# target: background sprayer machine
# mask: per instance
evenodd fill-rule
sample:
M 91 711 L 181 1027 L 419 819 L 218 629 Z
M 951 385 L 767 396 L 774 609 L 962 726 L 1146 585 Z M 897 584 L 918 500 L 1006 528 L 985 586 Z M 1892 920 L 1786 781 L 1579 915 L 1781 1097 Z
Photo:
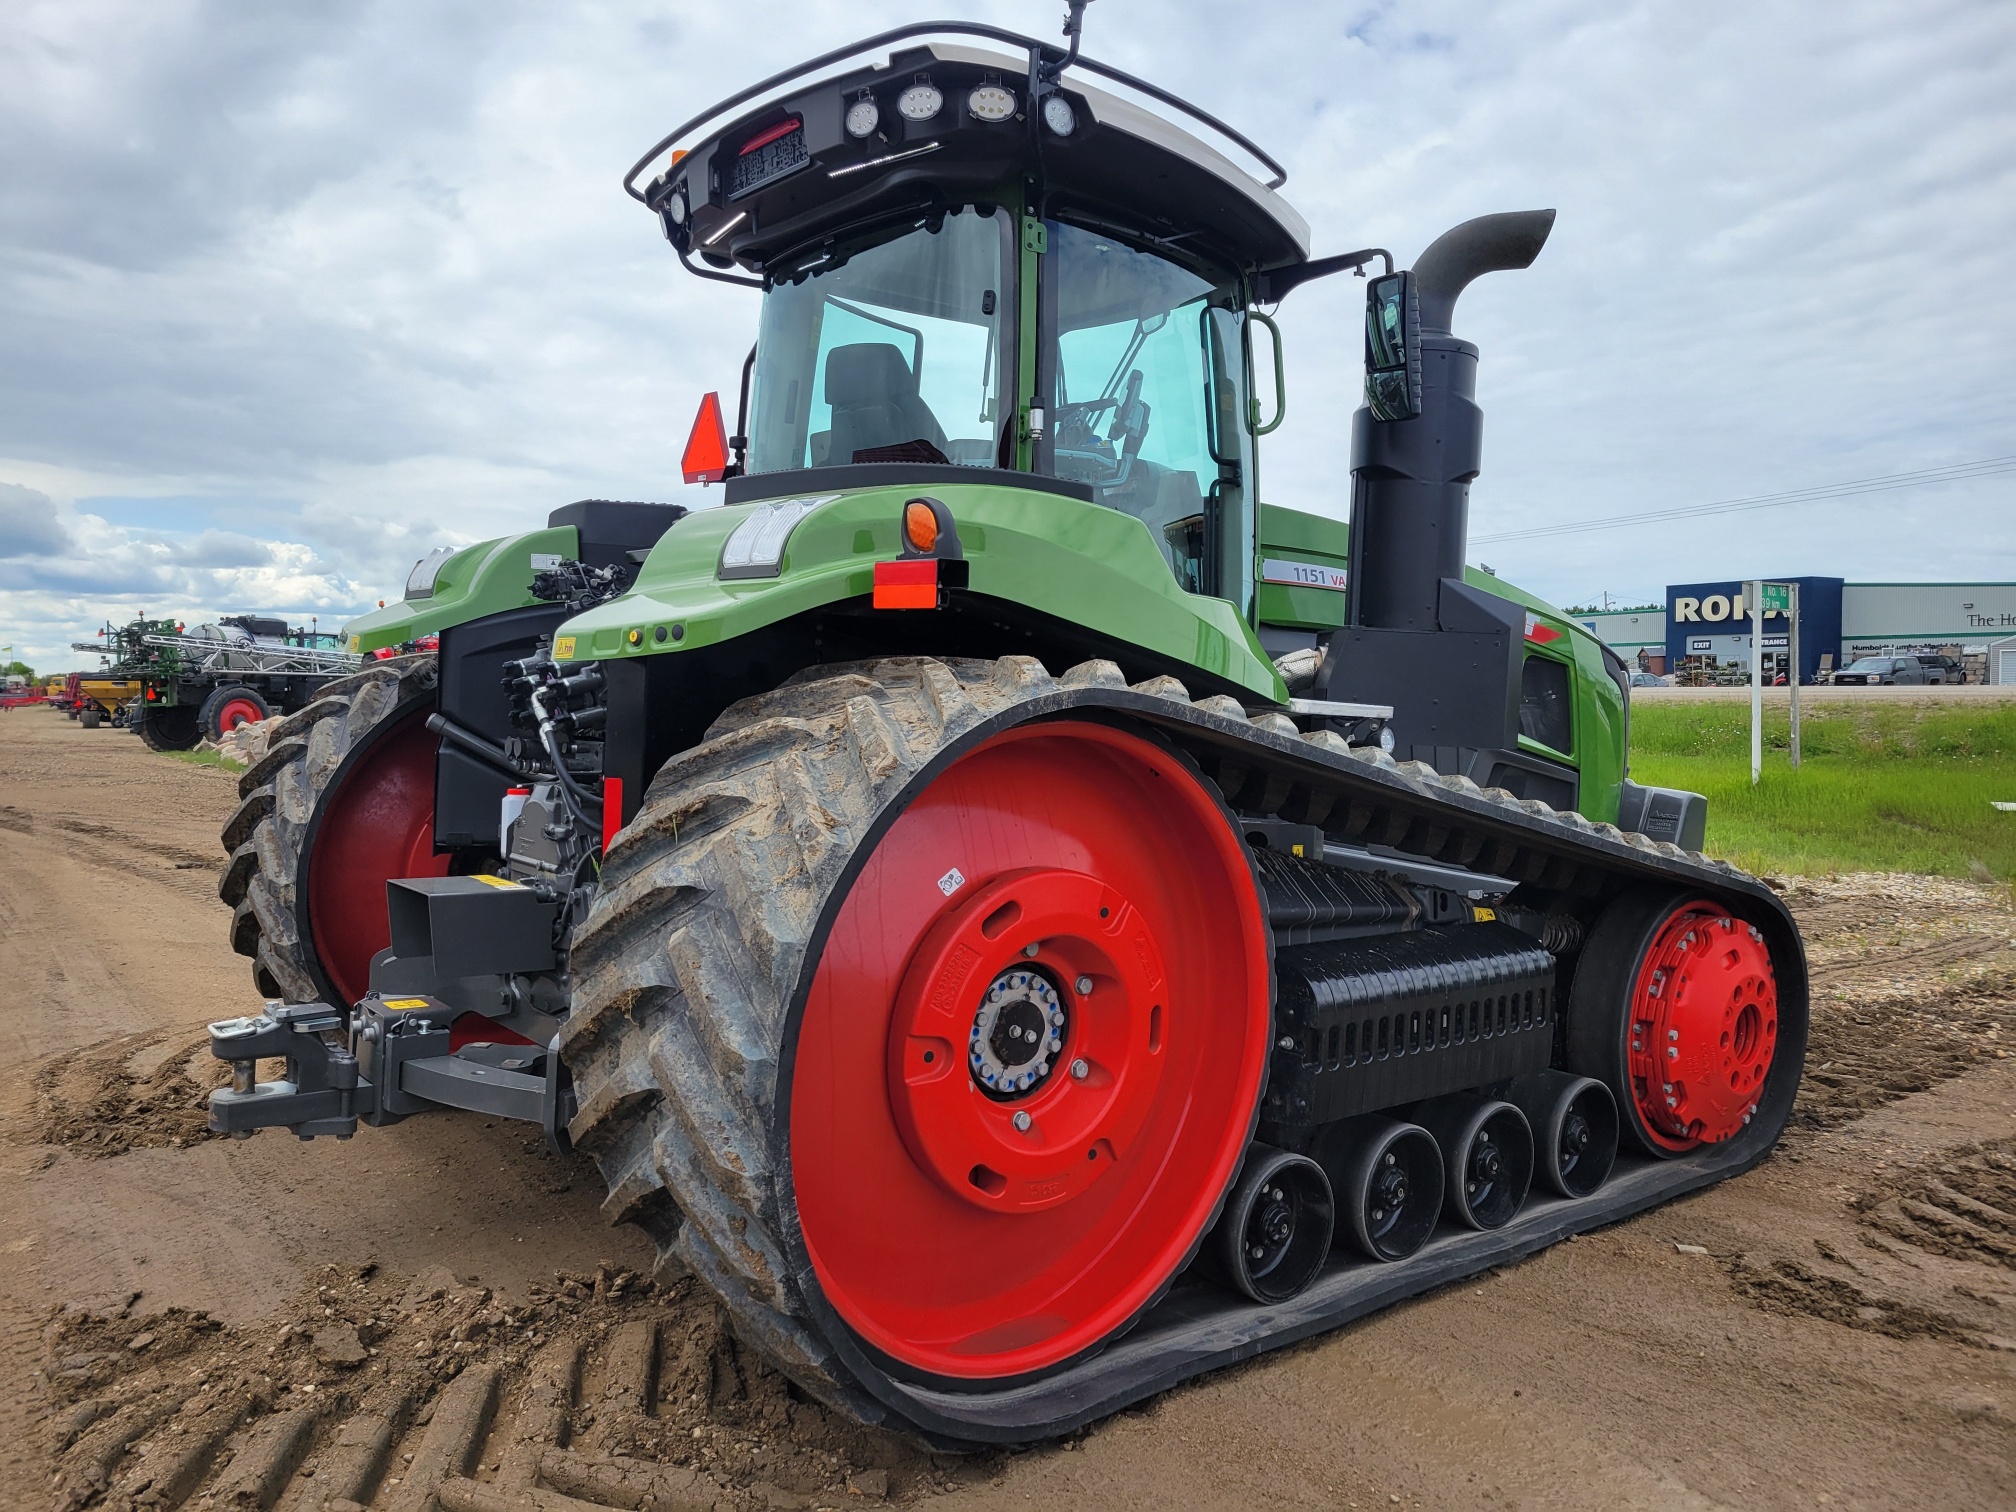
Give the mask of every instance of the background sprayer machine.
M 625 181 L 688 268 L 761 302 L 731 438 L 709 395 L 685 466 L 726 486 L 718 509 L 588 501 L 557 510 L 546 529 L 421 561 L 399 603 L 349 625 L 350 653 L 439 644 L 371 664 L 279 723 L 229 826 L 222 893 L 270 1010 L 211 1029 L 235 1080 L 212 1099 L 213 1127 L 336 1135 L 455 1107 L 532 1120 L 599 1163 L 611 1219 L 635 1223 L 715 1291 L 744 1337 L 819 1398 L 953 1445 L 1052 1436 L 1168 1386 L 1746 1170 L 1769 1151 L 1791 1110 L 1807 1038 L 1807 977 L 1797 929 L 1769 889 L 1701 853 L 1704 801 L 1628 781 L 1624 669 L 1578 625 L 1463 561 L 1468 485 L 1479 469 L 1478 349 L 1451 333 L 1462 289 L 1540 253 L 1552 212 L 1487 215 L 1444 234 L 1403 272 L 1377 249 L 1315 259 L 1268 154 L 1200 109 L 1077 53 L 1075 6 L 1070 51 L 982 25 L 892 31 L 745 89 L 666 136 Z M 1369 273 L 1366 402 L 1349 424 L 1349 526 L 1259 501 L 1259 441 L 1280 423 L 1278 303 L 1301 283 L 1347 270 Z

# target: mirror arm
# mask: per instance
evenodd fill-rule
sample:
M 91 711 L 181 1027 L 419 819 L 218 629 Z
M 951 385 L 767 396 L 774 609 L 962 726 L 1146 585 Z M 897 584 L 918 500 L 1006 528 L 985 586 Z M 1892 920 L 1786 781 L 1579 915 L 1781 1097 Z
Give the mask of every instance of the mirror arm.
M 757 353 L 757 346 L 753 343 L 741 372 L 736 434 L 729 438 L 729 444 L 734 454 L 734 462 L 723 477 L 742 477 L 747 472 L 748 430 L 748 414 L 752 372 Z
M 1383 259 L 1386 274 L 1393 273 L 1394 265 L 1391 253 L 1382 248 L 1368 248 L 1359 251 L 1308 261 L 1301 264 L 1259 273 L 1254 277 L 1254 299 L 1256 303 L 1275 304 L 1301 284 L 1347 270 L 1359 272 L 1375 258 Z

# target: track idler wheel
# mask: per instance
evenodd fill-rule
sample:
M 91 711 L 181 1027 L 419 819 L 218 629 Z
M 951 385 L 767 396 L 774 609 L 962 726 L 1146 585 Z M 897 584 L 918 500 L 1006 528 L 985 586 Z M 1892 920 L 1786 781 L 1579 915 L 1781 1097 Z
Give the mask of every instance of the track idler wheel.
M 1485 1230 L 1503 1227 L 1519 1212 L 1529 1192 L 1534 1168 L 1534 1149 L 1531 1129 L 1524 1115 L 1514 1104 L 1473 1094 L 1455 1094 L 1426 1102 L 1417 1109 L 1418 1120 L 1434 1137 L 1441 1150 L 1445 1174 L 1444 1189 L 1448 1216 L 1470 1228 Z
M 1335 1215 L 1331 1184 L 1322 1167 L 1312 1159 L 1255 1142 L 1248 1149 L 1242 1171 L 1200 1255 L 1206 1270 L 1222 1283 L 1265 1305 L 1287 1301 L 1302 1292 L 1318 1275 L 1332 1245 Z
M 1587 1197 L 1606 1180 L 1614 1164 L 1620 1132 L 1615 1101 L 1601 1081 L 1552 1069 L 1517 1079 L 1507 1091 L 1507 1099 L 1520 1108 L 1533 1132 L 1538 1177 L 1551 1190 L 1567 1198 Z
M 1341 1232 L 1360 1251 L 1376 1261 L 1401 1261 L 1416 1252 L 1432 1236 L 1441 1212 L 1445 1180 L 1442 1153 L 1433 1135 L 1417 1125 L 1369 1114 L 1327 1126 L 1319 1134 L 1313 1154 L 1328 1174 L 1341 1219 Z
M 1776 1057 L 1781 1028 L 1776 964 L 1762 931 L 1718 900 L 1649 889 L 1627 895 L 1605 909 L 1577 968 L 1567 1014 L 1568 1067 L 1606 1083 L 1617 1102 L 1625 1135 L 1638 1149 L 1666 1158 L 1737 1137 L 1758 1110 Z

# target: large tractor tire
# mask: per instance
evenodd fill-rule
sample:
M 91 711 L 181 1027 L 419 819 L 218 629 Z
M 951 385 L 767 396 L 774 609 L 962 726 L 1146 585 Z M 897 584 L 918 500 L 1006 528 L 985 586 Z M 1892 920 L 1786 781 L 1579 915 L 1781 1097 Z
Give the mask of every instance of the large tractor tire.
M 700 745 L 668 761 L 604 860 L 601 890 L 571 950 L 575 1005 L 562 1039 L 579 1101 L 571 1132 L 607 1178 L 609 1217 L 643 1225 L 662 1254 L 710 1282 L 742 1330 L 815 1395 L 875 1421 L 893 1416 L 872 1383 L 890 1376 L 955 1388 L 1029 1381 L 1092 1354 L 1129 1329 L 1198 1249 L 1254 1132 L 1270 1033 L 1271 940 L 1251 862 L 1214 787 L 1143 726 L 1044 714 L 1062 686 L 1123 684 L 1111 663 L 1090 662 L 1055 680 L 1029 657 L 989 662 L 907 659 L 816 670 L 727 710 Z
M 99 728 L 102 722 L 102 712 L 95 708 L 87 708 L 72 716 L 79 720 L 81 728 L 94 729 Z
M 203 731 L 196 708 L 184 704 L 162 707 L 146 707 L 131 718 L 134 731 L 150 750 L 161 752 L 192 750 L 200 741 Z
M 199 722 L 204 735 L 215 741 L 243 724 L 262 721 L 271 717 L 271 708 L 261 693 L 250 686 L 226 684 L 214 689 L 201 706 Z
M 372 956 L 389 944 L 385 883 L 390 878 L 445 875 L 449 861 L 433 852 L 434 767 L 438 741 L 424 723 L 436 706 L 437 664 L 431 655 L 389 659 L 325 686 L 312 704 L 273 723 L 266 755 L 240 778 L 241 802 L 221 833 L 229 861 L 220 879 L 219 895 L 233 910 L 231 940 L 234 950 L 253 959 L 254 980 L 263 996 L 294 1002 L 319 1000 L 348 1005 L 365 995 Z

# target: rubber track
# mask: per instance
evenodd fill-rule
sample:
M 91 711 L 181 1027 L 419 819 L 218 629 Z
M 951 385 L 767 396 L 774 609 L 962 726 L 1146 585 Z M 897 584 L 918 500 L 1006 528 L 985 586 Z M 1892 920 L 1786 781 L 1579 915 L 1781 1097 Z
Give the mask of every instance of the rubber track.
M 1804 954 L 1789 915 L 1770 891 L 1727 864 L 1391 757 L 1323 732 L 1305 735 L 1282 713 L 1248 714 L 1225 695 L 1192 702 L 1178 680 L 1163 676 L 1129 687 L 1113 663 L 1093 660 L 1054 678 L 1032 657 L 990 661 L 903 659 L 815 669 L 726 711 L 702 743 L 667 762 L 605 860 L 600 894 L 572 943 L 573 1010 L 562 1040 L 580 1102 L 571 1132 L 604 1171 L 609 1219 L 639 1222 L 656 1240 L 663 1265 L 688 1267 L 718 1293 L 739 1330 L 812 1394 L 872 1422 L 898 1422 L 942 1442 L 1021 1441 L 1063 1432 L 1193 1373 L 1313 1333 L 1363 1309 L 1351 1302 L 1270 1330 L 1246 1303 L 1226 1338 L 1195 1351 L 1186 1344 L 1117 1377 L 1094 1361 L 1035 1384 L 953 1398 L 894 1383 L 860 1352 L 822 1298 L 796 1229 L 781 1071 L 822 937 L 855 872 L 907 801 L 962 752 L 1013 724 L 1063 714 L 1123 721 L 1185 751 L 1237 809 L 1322 825 L 1334 840 L 1385 845 L 1558 893 L 1599 898 L 1632 881 L 1691 886 L 1740 900 L 1800 976 L 1780 989 L 1802 1029 L 1786 1052 L 1803 1054 Z M 1560 1213 L 1489 1236 L 1440 1262 L 1383 1268 L 1379 1304 L 1472 1270 L 1593 1225 Z M 1703 1160 L 1671 1162 L 1619 1188 L 1619 1200 L 1650 1206 L 1673 1183 L 1698 1185 L 1749 1166 L 1769 1148 L 1791 1103 Z
M 291 1002 L 336 1001 L 335 991 L 299 926 L 298 898 L 307 876 L 304 843 L 349 754 L 382 726 L 416 713 L 415 704 L 435 702 L 439 668 L 433 655 L 388 659 L 324 686 L 314 701 L 294 713 L 271 721 L 267 753 L 240 777 L 240 802 L 220 834 L 229 859 L 219 879 L 219 897 L 233 909 L 230 939 L 234 951 L 252 958 L 254 981 L 262 996 Z

